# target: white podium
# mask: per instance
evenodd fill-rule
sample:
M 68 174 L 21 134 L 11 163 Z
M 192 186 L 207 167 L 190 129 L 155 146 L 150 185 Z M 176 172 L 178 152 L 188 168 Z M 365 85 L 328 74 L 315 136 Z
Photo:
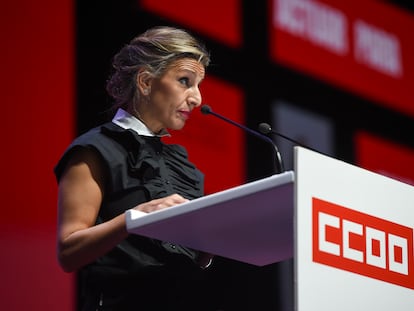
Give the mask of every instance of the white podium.
M 294 257 L 295 270 L 295 310 L 304 311 L 392 310 L 411 311 L 414 307 L 414 252 L 413 248 L 414 216 L 414 187 L 300 147 L 295 147 L 295 172 L 287 172 L 210 195 L 164 210 L 145 215 L 134 211 L 127 212 L 127 227 L 129 232 L 175 243 L 239 261 L 261 266 Z
M 210 195 L 167 209 L 144 215 L 139 212 L 131 210 L 127 212 L 127 227 L 130 232 L 182 245 L 228 258 L 261 266 L 293 257 L 293 172 L 284 173 Z

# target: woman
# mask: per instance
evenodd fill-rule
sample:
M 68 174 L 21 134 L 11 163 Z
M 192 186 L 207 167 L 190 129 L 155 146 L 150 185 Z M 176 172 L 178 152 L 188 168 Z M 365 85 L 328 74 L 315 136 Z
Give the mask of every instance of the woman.
M 203 269 L 212 261 L 208 255 L 181 246 L 130 234 L 126 231 L 125 211 L 132 208 L 147 213 L 179 204 L 203 195 L 203 175 L 188 159 L 184 148 L 177 145 L 166 145 L 159 139 L 168 133 L 167 129 L 178 130 L 183 128 L 193 109 L 200 106 L 202 99 L 199 87 L 210 60 L 208 52 L 195 38 L 185 31 L 169 27 L 155 27 L 135 38 L 114 57 L 113 64 L 114 72 L 107 84 L 107 91 L 113 97 L 117 111 L 112 121 L 91 130 L 75 139 L 65 152 L 55 168 L 59 189 L 58 259 L 61 266 L 67 272 L 79 271 L 82 310 L 209 310 L 207 289 L 203 287 Z

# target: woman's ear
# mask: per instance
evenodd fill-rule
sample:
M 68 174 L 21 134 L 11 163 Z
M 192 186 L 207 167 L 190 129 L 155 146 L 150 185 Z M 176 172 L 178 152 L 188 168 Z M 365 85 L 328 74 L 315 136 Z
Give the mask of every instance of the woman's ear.
M 140 69 L 138 72 L 136 79 L 137 87 L 140 93 L 144 95 L 144 96 L 149 95 L 151 91 L 151 87 L 153 76 L 148 70 L 144 69 Z

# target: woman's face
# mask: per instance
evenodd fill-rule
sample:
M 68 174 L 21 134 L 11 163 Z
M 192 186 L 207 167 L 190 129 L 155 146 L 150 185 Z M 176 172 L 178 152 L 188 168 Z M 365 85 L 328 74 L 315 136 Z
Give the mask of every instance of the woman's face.
M 156 133 L 163 129 L 168 129 L 177 130 L 182 129 L 192 110 L 201 105 L 202 99 L 199 86 L 205 75 L 205 69 L 203 65 L 194 59 L 188 58 L 179 59 L 172 63 L 161 77 L 152 79 L 147 102 L 143 104 L 141 117 L 149 129 Z

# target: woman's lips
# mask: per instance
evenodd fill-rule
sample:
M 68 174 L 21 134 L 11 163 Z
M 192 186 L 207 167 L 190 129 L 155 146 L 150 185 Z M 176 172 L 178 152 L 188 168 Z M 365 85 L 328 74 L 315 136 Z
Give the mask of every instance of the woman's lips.
M 182 110 L 179 111 L 179 112 L 182 117 L 186 120 L 190 117 L 190 113 L 191 113 L 190 111 Z

